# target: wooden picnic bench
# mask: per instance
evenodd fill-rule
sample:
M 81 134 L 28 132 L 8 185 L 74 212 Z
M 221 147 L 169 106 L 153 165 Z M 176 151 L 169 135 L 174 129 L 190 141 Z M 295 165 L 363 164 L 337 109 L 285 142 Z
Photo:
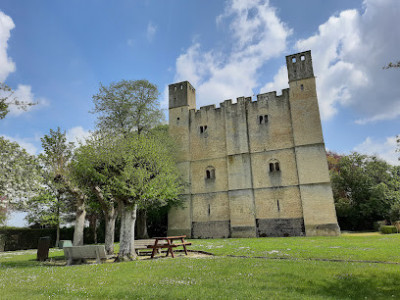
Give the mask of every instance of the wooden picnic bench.
M 106 255 L 105 246 L 103 245 L 86 245 L 84 246 L 65 246 L 63 247 L 64 253 L 64 255 L 68 261 L 66 265 L 70 265 L 72 264 L 77 260 L 96 259 L 96 263 L 100 263 L 109 257 Z
M 139 255 L 139 250 L 145 250 L 150 249 L 146 246 L 150 245 L 154 245 L 155 241 L 155 239 L 139 239 L 134 241 L 134 248 L 135 252 Z
M 158 249 L 168 249 L 167 252 L 167 257 L 170 253 L 173 259 L 175 257 L 172 249 L 177 247 L 182 246 L 186 255 L 188 255 L 186 246 L 192 245 L 191 244 L 191 243 L 185 241 L 186 235 L 185 235 L 180 236 L 160 237 L 153 238 L 155 240 L 153 245 L 148 245 L 147 248 L 152 248 L 153 250 L 151 256 L 152 259 L 156 253 Z M 174 243 L 174 241 L 178 241 L 176 240 L 180 240 L 180 242 Z

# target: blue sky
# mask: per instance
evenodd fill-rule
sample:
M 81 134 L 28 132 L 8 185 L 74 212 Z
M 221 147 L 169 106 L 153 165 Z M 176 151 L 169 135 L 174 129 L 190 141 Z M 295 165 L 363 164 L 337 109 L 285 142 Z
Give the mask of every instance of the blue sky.
M 106 84 L 123 79 L 146 79 L 158 85 L 161 105 L 166 109 L 166 88 L 169 83 L 188 79 L 197 89 L 197 107 L 222 102 L 226 99 L 288 88 L 284 56 L 311 48 L 313 56 L 325 142 L 328 149 L 341 153 L 356 151 L 368 154 L 376 154 L 393 164 L 398 164 L 395 137 L 400 131 L 400 69 L 382 70 L 383 64 L 400 59 L 400 0 L 311 0 L 303 1 L 281 0 L 262 1 L 254 0 L 228 1 L 177 1 L 80 0 L 60 1 L 2 0 L 0 4 L 0 81 L 4 81 L 16 90 L 16 96 L 21 99 L 37 101 L 38 105 L 25 113 L 14 109 L 5 119 L 0 121 L 0 134 L 18 142 L 32 153 L 40 153 L 40 137 L 58 126 L 67 131 L 69 139 L 81 138 L 94 128 L 95 116 L 89 113 L 93 106 L 91 98 L 98 90 L 100 82 Z
M 41 152 L 40 137 L 59 126 L 66 131 L 70 141 L 85 137 L 94 128 L 95 116 L 89 113 L 93 106 L 91 98 L 98 90 L 100 82 L 106 84 L 123 79 L 147 79 L 159 86 L 161 107 L 167 109 L 167 86 L 173 82 L 188 80 L 195 86 L 197 95 L 197 107 L 219 103 L 229 99 L 288 88 L 284 56 L 297 52 L 311 49 L 313 57 L 325 143 L 328 149 L 341 153 L 359 152 L 378 155 L 392 164 L 398 164 L 395 137 L 400 131 L 400 69 L 381 70 L 386 63 L 400 59 L 400 0 L 310 0 L 304 1 L 282 0 L 183 1 L 81 0 L 58 1 L 2 0 L 0 4 L 0 82 L 5 82 L 12 87 L 20 100 L 35 101 L 39 103 L 27 112 L 11 108 L 10 114 L 0 122 L 0 134 L 19 143 L 31 153 Z M 21 225 L 23 215 L 18 215 L 8 224 Z

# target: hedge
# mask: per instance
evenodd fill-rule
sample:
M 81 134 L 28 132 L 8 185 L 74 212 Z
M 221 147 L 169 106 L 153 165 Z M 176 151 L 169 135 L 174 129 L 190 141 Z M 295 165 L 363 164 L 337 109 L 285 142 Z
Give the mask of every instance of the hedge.
M 39 238 L 41 237 L 50 236 L 50 243 L 51 247 L 55 246 L 56 236 L 56 229 L 41 229 L 19 228 L 2 228 L 0 231 L 0 251 L 12 251 L 16 250 L 37 249 Z M 65 239 L 72 240 L 73 234 L 73 228 L 64 228 L 60 230 L 60 239 Z
M 395 226 L 391 225 L 387 225 L 385 226 L 381 226 L 381 227 L 380 231 L 384 234 L 391 234 L 398 233 L 397 228 Z

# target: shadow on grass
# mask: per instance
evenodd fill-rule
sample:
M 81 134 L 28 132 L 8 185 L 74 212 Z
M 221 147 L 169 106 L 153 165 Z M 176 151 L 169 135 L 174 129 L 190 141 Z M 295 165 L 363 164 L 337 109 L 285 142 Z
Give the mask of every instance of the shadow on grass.
M 325 280 L 320 284 L 312 282 L 308 288 L 296 288 L 297 291 L 305 295 L 321 296 L 325 298 L 352 299 L 399 299 L 400 295 L 400 287 L 398 283 L 400 280 L 400 275 L 393 272 L 384 272 L 378 275 L 380 276 L 372 275 L 362 275 L 342 274 L 334 276 L 334 279 L 329 281 Z

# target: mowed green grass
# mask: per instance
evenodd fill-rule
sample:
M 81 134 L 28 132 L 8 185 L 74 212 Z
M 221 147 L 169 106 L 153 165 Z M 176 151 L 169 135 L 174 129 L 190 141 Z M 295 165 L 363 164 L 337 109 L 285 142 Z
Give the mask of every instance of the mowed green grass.
M 378 235 L 376 236 L 344 236 L 332 238 L 276 238 L 254 239 L 192 240 L 193 244 L 192 249 L 211 252 L 218 255 L 204 258 L 179 257 L 174 259 L 141 260 L 123 263 L 110 263 L 98 265 L 60 266 L 51 266 L 34 261 L 36 255 L 35 251 L 0 254 L 0 299 L 167 299 L 365 299 L 400 299 L 400 264 L 384 262 L 400 262 L 400 235 Z M 64 252 L 52 249 L 51 257 L 60 258 Z M 366 261 L 379 259 L 380 263 L 362 262 L 349 262 L 345 259 Z M 340 262 L 315 260 L 320 259 L 344 259 Z M 247 257 L 227 257 L 227 255 L 241 255 Z M 267 259 L 284 257 L 288 259 Z

